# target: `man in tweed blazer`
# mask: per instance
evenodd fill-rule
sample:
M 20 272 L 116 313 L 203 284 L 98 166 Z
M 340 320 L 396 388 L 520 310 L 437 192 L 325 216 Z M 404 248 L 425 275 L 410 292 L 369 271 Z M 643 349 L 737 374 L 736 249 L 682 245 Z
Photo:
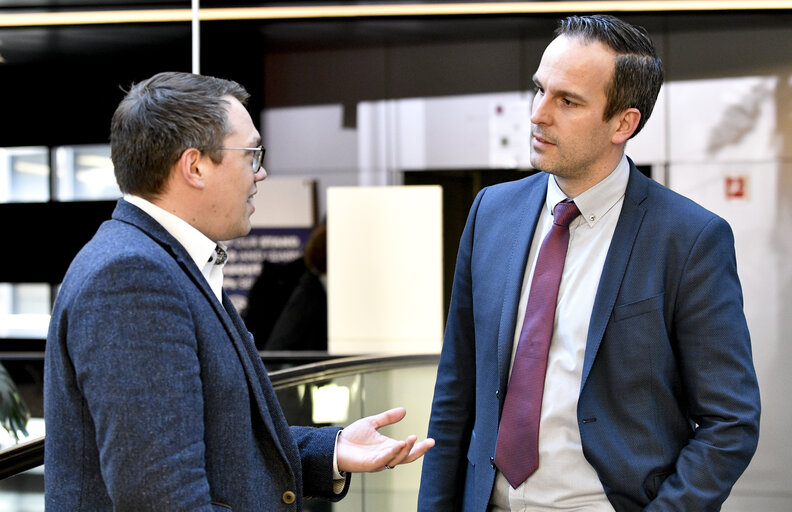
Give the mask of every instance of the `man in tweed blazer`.
M 73 261 L 56 300 L 47 343 L 45 370 L 45 418 L 47 423 L 45 489 L 47 510 L 300 511 L 305 496 L 339 500 L 350 486 L 346 472 L 375 471 L 416 460 L 433 444 L 430 439 L 417 444 L 414 435 L 400 442 L 378 434 L 377 428 L 400 420 L 405 410 L 396 409 L 355 422 L 345 429 L 290 427 L 286 422 L 250 335 L 222 288 L 223 241 L 247 234 L 257 182 L 265 179 L 259 135 L 244 105 L 249 95 L 235 82 L 183 73 L 162 73 L 134 86 L 119 106 L 112 120 L 111 145 L 117 180 L 124 195 L 113 214 Z

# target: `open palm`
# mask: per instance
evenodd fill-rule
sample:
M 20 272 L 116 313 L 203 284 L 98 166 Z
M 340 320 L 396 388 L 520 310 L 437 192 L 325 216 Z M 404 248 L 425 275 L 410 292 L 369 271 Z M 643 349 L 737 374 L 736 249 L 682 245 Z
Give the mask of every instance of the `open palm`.
M 386 465 L 392 468 L 399 464 L 409 463 L 419 458 L 434 445 L 434 440 L 430 438 L 416 444 L 416 435 L 410 435 L 404 440 L 396 440 L 378 433 L 378 429 L 398 422 L 405 416 L 406 412 L 404 408 L 395 408 L 376 415 L 357 420 L 342 431 L 338 439 L 337 452 L 338 470 L 348 472 L 376 472 L 385 469 Z

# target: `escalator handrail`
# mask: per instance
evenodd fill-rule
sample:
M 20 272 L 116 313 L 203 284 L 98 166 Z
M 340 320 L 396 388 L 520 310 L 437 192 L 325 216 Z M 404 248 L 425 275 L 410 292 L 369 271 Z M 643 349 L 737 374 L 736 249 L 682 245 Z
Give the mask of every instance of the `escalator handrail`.
M 33 439 L 20 442 L 15 445 L 0 451 L 0 480 L 7 478 L 42 465 L 44 458 L 44 435 Z
M 276 371 L 269 374 L 273 387 L 277 390 L 289 387 L 351 375 L 376 372 L 392 369 L 436 364 L 439 360 L 439 354 L 414 354 L 410 355 L 374 355 L 338 358 Z M 44 448 L 45 436 L 22 442 L 0 451 L 0 480 L 10 477 L 42 465 L 44 461 Z
M 374 355 L 347 357 L 319 362 L 273 372 L 269 374 L 272 385 L 275 390 L 303 384 L 308 384 L 329 379 L 358 374 L 377 372 L 392 369 L 437 364 L 439 360 L 439 354 L 428 354 L 388 355 Z

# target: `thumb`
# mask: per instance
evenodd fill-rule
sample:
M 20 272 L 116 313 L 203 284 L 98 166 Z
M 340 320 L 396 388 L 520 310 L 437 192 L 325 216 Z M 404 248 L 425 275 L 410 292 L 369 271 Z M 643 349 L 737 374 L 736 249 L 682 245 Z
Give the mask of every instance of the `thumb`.
M 402 406 L 397 408 L 391 409 L 370 417 L 370 421 L 375 429 L 378 429 L 384 426 L 390 425 L 398 422 L 405 417 L 406 411 Z

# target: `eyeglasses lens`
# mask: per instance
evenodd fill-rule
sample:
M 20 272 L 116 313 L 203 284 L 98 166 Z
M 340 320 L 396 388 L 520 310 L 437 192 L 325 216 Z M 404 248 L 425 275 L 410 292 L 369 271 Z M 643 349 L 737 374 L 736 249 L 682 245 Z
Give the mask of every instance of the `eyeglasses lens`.
M 254 156 L 253 165 L 253 172 L 256 173 L 260 168 L 263 162 L 264 154 L 266 150 L 262 147 L 259 147 Z

